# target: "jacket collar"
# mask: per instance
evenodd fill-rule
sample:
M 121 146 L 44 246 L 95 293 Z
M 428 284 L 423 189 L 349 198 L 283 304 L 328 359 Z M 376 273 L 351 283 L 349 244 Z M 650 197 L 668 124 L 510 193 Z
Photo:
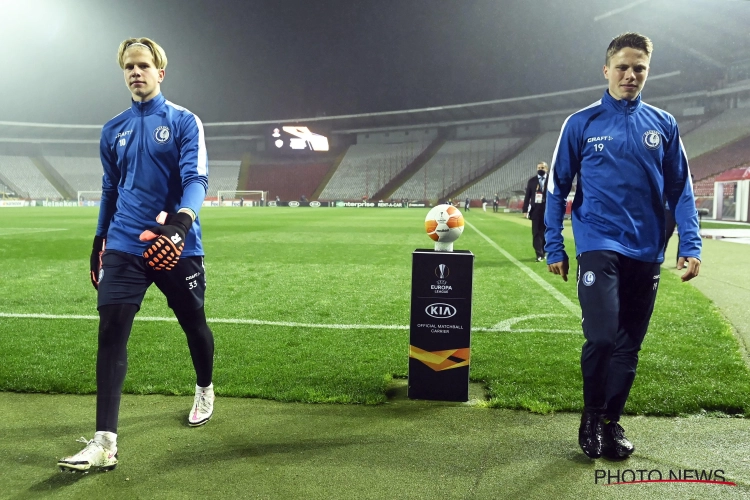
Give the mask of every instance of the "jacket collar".
M 629 101 L 624 99 L 618 100 L 611 96 L 608 90 L 606 88 L 601 102 L 611 109 L 621 113 L 632 113 L 641 108 L 642 104 L 640 92 L 635 99 Z
M 133 112 L 137 115 L 149 115 L 154 113 L 165 101 L 163 94 L 159 93 L 153 98 L 145 102 L 138 102 L 131 99 L 131 108 Z

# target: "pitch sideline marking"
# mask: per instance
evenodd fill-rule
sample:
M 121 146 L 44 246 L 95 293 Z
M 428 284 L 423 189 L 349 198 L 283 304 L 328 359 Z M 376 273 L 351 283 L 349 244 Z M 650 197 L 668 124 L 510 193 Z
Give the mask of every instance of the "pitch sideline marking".
M 409 325 L 377 325 L 355 324 L 321 324 L 290 322 L 268 321 L 252 319 L 216 318 L 207 318 L 208 323 L 223 324 L 243 324 L 247 325 L 295 327 L 322 329 L 351 330 L 355 329 L 364 330 L 409 330 Z M 563 316 L 558 314 L 542 314 L 517 317 L 504 320 L 489 328 L 483 327 L 472 328 L 472 332 L 522 333 L 581 333 L 577 330 L 539 329 L 511 329 L 512 325 L 521 321 L 542 317 Z M 91 315 L 61 315 L 30 313 L 6 313 L 0 312 L 0 317 L 8 318 L 33 319 L 99 320 L 99 316 Z M 176 322 L 175 317 L 160 317 L 136 316 L 135 321 L 149 322 Z
M 469 222 L 465 220 L 465 224 L 472 228 L 479 235 L 489 243 L 494 248 L 514 264 L 534 281 L 563 305 L 567 309 L 575 315 L 581 317 L 581 312 L 580 307 L 576 305 L 551 285 L 528 267 L 518 260 Z
M 518 330 L 512 330 L 512 326 L 517 323 L 531 319 L 541 318 L 560 317 L 567 317 L 567 315 L 561 314 L 547 313 L 542 314 L 535 314 L 516 317 L 507 319 L 500 322 L 494 325 L 491 329 L 493 331 L 503 332 L 520 331 Z

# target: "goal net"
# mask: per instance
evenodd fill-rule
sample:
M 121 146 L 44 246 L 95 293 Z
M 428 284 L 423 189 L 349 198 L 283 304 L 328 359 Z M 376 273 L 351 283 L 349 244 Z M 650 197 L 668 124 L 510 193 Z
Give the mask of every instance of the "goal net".
M 102 191 L 77 191 L 77 200 L 79 206 L 100 206 Z
M 218 190 L 217 194 L 219 206 L 262 206 L 266 205 L 268 198 L 268 191 L 258 190 Z

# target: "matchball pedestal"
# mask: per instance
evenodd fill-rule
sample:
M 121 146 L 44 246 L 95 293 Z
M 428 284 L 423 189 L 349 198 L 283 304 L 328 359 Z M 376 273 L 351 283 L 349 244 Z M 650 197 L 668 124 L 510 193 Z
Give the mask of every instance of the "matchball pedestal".
M 408 386 L 408 398 L 413 399 L 465 402 L 469 400 L 469 379 L 471 312 L 474 255 L 469 251 L 453 251 L 453 243 L 462 233 L 464 224 L 463 217 L 457 209 L 449 205 L 440 205 L 430 210 L 425 221 L 428 236 L 435 241 L 435 249 L 418 249 L 413 251 Z

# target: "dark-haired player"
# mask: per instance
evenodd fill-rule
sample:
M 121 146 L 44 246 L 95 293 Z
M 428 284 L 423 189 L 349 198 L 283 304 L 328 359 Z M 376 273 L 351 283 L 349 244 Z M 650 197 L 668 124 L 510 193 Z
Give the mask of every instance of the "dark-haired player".
M 578 180 L 572 215 L 578 265 L 577 284 L 583 319 L 582 326 L 585 339 L 581 356 L 584 410 L 579 431 L 579 445 L 587 456 L 596 458 L 602 455 L 615 459 L 627 458 L 634 450 L 619 421 L 635 377 L 639 351 L 652 314 L 659 281 L 665 243 L 664 198 L 673 208 L 680 236 L 678 269 L 687 268 L 681 279 L 686 282 L 699 274 L 701 243 L 698 230 L 698 221 L 688 163 L 674 116 L 641 101 L 641 91 L 647 79 L 653 45 L 648 38 L 637 33 L 626 33 L 613 39 L 607 49 L 603 73 L 609 83 L 602 99 L 568 117 L 563 125 L 552 161 L 545 219 L 548 270 L 567 280 L 569 261 L 564 248 L 562 232 L 567 196 L 575 176 Z

